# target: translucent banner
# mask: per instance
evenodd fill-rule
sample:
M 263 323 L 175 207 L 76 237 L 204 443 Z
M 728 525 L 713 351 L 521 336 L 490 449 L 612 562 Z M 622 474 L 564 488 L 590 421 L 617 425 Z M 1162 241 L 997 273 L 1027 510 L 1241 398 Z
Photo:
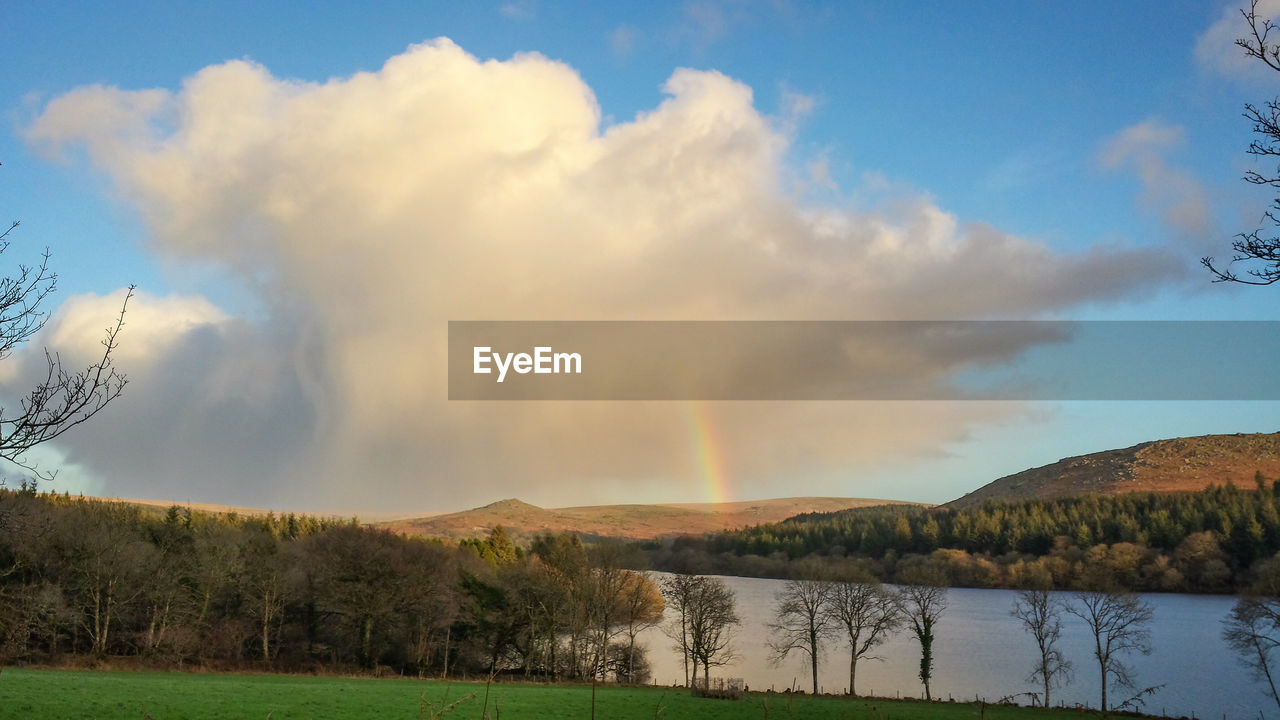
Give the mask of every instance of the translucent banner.
M 1280 321 L 476 321 L 450 321 L 448 336 L 449 399 L 459 400 L 1280 400 Z

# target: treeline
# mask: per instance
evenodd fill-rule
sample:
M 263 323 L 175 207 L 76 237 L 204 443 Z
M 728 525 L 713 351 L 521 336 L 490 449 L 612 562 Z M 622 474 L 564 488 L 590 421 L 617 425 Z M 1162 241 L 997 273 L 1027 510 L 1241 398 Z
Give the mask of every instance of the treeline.
M 1144 493 L 1016 502 L 989 502 L 973 510 L 896 505 L 801 515 L 781 522 L 698 537 L 688 536 L 665 542 L 643 544 L 652 566 L 662 570 L 789 578 L 794 560 L 809 557 L 838 569 L 853 566 L 882 581 L 897 582 L 915 569 L 941 573 L 950 585 L 968 587 L 1023 587 L 1047 584 L 1060 590 L 1104 585 L 1143 591 L 1232 592 L 1253 582 L 1256 564 L 1280 551 L 1280 482 L 1269 483 L 1259 475 L 1255 489 L 1245 490 L 1228 484 L 1188 493 Z
M 110 657 L 160 667 L 201 666 L 219 669 L 254 667 L 300 671 L 343 671 L 357 669 L 424 676 L 515 674 L 556 679 L 645 680 L 647 666 L 637 633 L 661 620 L 664 603 L 658 588 L 644 575 L 622 568 L 632 562 L 621 545 L 584 546 L 576 536 L 544 534 L 522 551 L 499 528 L 486 539 L 453 544 L 404 537 L 341 520 L 288 515 L 252 516 L 195 512 L 176 506 L 160 512 L 138 506 L 41 494 L 26 488 L 0 492 L 0 664 L 80 662 Z

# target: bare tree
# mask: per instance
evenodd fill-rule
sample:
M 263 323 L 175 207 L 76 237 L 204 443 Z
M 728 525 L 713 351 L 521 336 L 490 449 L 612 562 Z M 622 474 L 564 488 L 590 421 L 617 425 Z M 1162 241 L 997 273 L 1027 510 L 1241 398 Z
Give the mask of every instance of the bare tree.
M 770 626 L 772 634 L 769 644 L 771 651 L 771 662 L 778 665 L 793 651 L 801 651 L 809 662 L 812 680 L 813 694 L 819 694 L 819 665 L 823 644 L 837 629 L 827 611 L 831 585 L 828 581 L 810 578 L 790 579 L 776 598 L 775 619 Z
M 910 624 L 913 633 L 921 647 L 921 658 L 918 676 L 924 686 L 926 700 L 932 700 L 930 684 L 933 668 L 933 658 L 932 647 L 934 639 L 934 630 L 946 607 L 946 590 L 938 579 L 923 577 L 915 579 L 917 584 L 907 585 L 901 588 L 900 595 L 904 616 Z
M 1153 617 L 1153 608 L 1133 593 L 1110 590 L 1081 592 L 1077 596 L 1077 602 L 1066 607 L 1066 611 L 1086 621 L 1095 641 L 1094 655 L 1099 665 L 1101 693 L 1100 708 L 1104 712 L 1109 709 L 1107 702 L 1109 680 L 1113 678 L 1118 686 L 1133 688 L 1135 684 L 1131 669 L 1120 660 L 1120 656 L 1135 651 L 1145 654 L 1151 653 L 1148 627 Z
M 1269 694 L 1280 709 L 1280 695 L 1277 691 L 1275 679 L 1272 668 L 1272 654 L 1280 643 L 1280 602 L 1273 598 L 1257 597 L 1241 597 L 1224 622 L 1223 638 L 1240 657 L 1241 661 L 1254 672 L 1255 676 L 1267 682 Z
M 128 379 L 114 367 L 113 360 L 129 299 L 133 297 L 134 287 L 130 286 L 116 320 L 106 331 L 101 355 L 94 362 L 79 370 L 66 369 L 58 354 L 45 349 L 46 363 L 44 375 L 30 392 L 20 399 L 18 411 L 0 407 L 0 458 L 45 478 L 34 465 L 24 459 L 25 453 L 38 445 L 55 439 L 72 428 L 88 420 L 122 392 Z M 37 266 L 20 265 L 13 274 L 0 278 L 0 360 L 8 357 L 16 348 L 29 340 L 46 325 L 49 315 L 41 306 L 55 289 L 57 276 L 49 267 L 50 253 L 46 250 Z M 8 236 L 20 224 L 15 221 L 0 236 L 0 254 L 9 248 Z
M 662 579 L 661 590 L 669 607 L 675 611 L 676 619 L 663 630 L 675 643 L 675 649 L 681 651 L 684 667 L 684 686 L 690 686 L 690 663 L 692 656 L 689 638 L 689 618 L 695 589 L 698 585 L 698 576 L 692 574 L 680 573 Z
M 692 664 L 692 686 L 696 692 L 698 664 L 702 665 L 704 673 L 704 682 L 709 679 L 710 668 L 729 663 L 734 657 L 731 641 L 733 629 L 741 622 L 735 610 L 735 594 L 719 579 L 697 575 L 689 599 L 689 604 L 686 610 L 688 642 Z
M 832 583 L 826 611 L 828 616 L 837 627 L 844 630 L 845 637 L 850 647 L 849 694 L 856 696 L 856 676 L 857 664 L 860 659 L 876 659 L 869 654 L 887 639 L 898 628 L 902 621 L 901 610 L 896 596 L 885 590 L 875 580 L 849 578 Z
M 1227 266 L 1215 266 L 1213 257 L 1205 257 L 1200 261 L 1212 273 L 1215 282 L 1234 282 L 1252 285 L 1269 285 L 1280 280 L 1280 236 L 1275 235 L 1275 227 L 1279 226 L 1280 196 L 1264 214 L 1261 227 L 1251 232 L 1240 233 L 1232 244 L 1234 254 Z M 1273 18 L 1259 17 L 1258 12 L 1259 0 L 1251 0 L 1249 8 L 1240 10 L 1249 31 L 1246 36 L 1235 41 L 1248 57 L 1256 59 L 1272 70 L 1280 72 L 1280 45 L 1272 35 L 1278 27 Z M 1273 163 L 1280 157 L 1280 98 L 1272 98 L 1260 106 L 1246 103 L 1243 115 L 1251 123 L 1255 137 L 1246 152 Z M 1251 184 L 1280 188 L 1280 168 L 1267 172 L 1248 171 L 1243 178 Z M 1252 263 L 1244 278 L 1240 276 L 1229 267 L 1236 262 Z
M 677 574 L 662 579 L 660 587 L 668 607 L 675 611 L 676 617 L 671 623 L 663 628 L 663 632 L 675 642 L 674 648 L 681 653 L 684 670 L 684 685 L 689 686 L 690 661 L 687 614 L 692 584 L 693 575 Z
M 1035 668 L 1028 677 L 1027 681 L 1043 683 L 1043 707 L 1050 707 L 1052 688 L 1059 687 L 1069 678 L 1072 665 L 1056 646 L 1061 634 L 1061 618 L 1064 608 L 1047 589 L 1026 589 L 1018 592 L 1011 613 L 1035 639 L 1039 654 Z

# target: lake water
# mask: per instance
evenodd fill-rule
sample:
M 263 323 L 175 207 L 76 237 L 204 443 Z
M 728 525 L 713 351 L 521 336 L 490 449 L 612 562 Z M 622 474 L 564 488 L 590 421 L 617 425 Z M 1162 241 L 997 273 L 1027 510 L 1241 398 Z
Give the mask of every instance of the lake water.
M 1262 682 L 1256 681 L 1221 639 L 1221 624 L 1236 600 L 1231 597 L 1148 593 L 1142 597 L 1154 607 L 1150 655 L 1133 654 L 1123 659 L 1134 671 L 1139 689 L 1163 684 L 1163 688 L 1145 698 L 1144 712 L 1160 715 L 1251 720 L 1280 717 Z M 995 700 L 1038 689 L 1026 679 L 1038 656 L 1033 639 L 1010 614 L 1016 593 L 1008 590 L 949 589 L 946 610 L 935 631 L 932 691 L 935 698 Z M 713 670 L 712 677 L 742 677 L 752 690 L 812 687 L 804 653 L 793 653 L 779 668 L 769 665 L 767 644 L 775 599 L 785 581 L 723 576 L 723 581 L 736 593 L 738 614 L 742 620 L 733 644 L 739 659 L 729 665 Z M 859 694 L 923 697 L 923 688 L 918 679 L 919 647 L 909 632 L 902 631 L 875 651 L 884 661 L 859 661 L 857 682 Z M 1070 682 L 1054 693 L 1053 704 L 1097 706 L 1099 699 L 1098 668 L 1092 653 L 1092 636 L 1083 621 L 1069 615 L 1065 617 L 1060 647 L 1076 668 Z M 683 684 L 684 673 L 681 657 L 661 630 L 654 628 L 643 634 L 656 684 Z M 848 686 L 848 649 L 837 642 L 827 649 L 818 677 L 823 692 L 842 693 Z M 1113 704 L 1134 694 L 1115 686 L 1108 693 Z M 1023 704 L 1031 703 L 1026 696 L 1016 699 Z

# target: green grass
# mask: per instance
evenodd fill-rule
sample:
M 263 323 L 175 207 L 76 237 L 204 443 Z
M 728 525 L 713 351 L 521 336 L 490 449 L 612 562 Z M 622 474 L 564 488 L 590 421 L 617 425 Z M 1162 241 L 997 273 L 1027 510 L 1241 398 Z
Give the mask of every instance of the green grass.
M 485 693 L 484 683 L 296 676 L 59 670 L 5 669 L 0 675 L 0 717 L 27 720 L 142 720 L 146 715 L 155 720 L 249 720 L 377 720 L 431 718 L 433 708 L 422 705 L 422 698 L 438 707 L 461 700 L 444 719 L 482 719 Z M 602 687 L 597 690 L 595 717 L 601 720 L 702 719 L 821 720 L 854 718 L 875 720 L 1061 720 L 1094 716 L 1074 711 L 987 706 L 984 717 L 977 705 L 970 704 L 749 694 L 737 701 L 693 698 L 683 689 Z M 494 720 L 534 720 L 591 717 L 591 687 L 583 686 L 494 683 L 489 691 L 488 717 Z

